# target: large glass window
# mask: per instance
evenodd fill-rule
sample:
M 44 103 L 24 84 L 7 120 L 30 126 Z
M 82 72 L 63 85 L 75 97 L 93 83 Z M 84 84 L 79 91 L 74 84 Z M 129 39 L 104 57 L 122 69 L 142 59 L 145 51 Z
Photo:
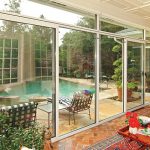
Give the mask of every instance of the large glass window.
M 37 25 L 22 24 L 15 22 L 1 20 L 0 29 L 1 29 L 0 40 L 0 105 L 4 106 L 34 101 L 40 104 L 46 104 L 46 113 L 40 109 L 37 109 L 37 121 L 46 126 L 49 126 L 54 136 L 55 133 L 54 112 L 54 106 L 55 101 L 55 90 L 54 92 L 55 86 L 55 80 L 54 76 L 55 72 L 55 68 L 52 72 L 52 66 L 54 66 L 55 60 L 54 55 L 55 51 L 54 47 L 55 39 L 54 34 L 56 30 L 50 27 L 35 26 Z M 52 112 L 49 115 L 49 121 L 48 118 L 48 112 Z M 50 101 L 47 106 L 47 102 L 48 98 Z M 51 121 L 51 125 L 47 123 Z
M 126 36 L 137 39 L 143 39 L 143 30 L 120 23 L 107 18 L 100 18 L 100 31 L 106 31 L 100 35 L 100 39 L 96 39 L 96 34 L 99 34 L 99 31 L 89 29 L 95 29 L 96 20 L 94 14 L 68 9 L 67 11 L 67 6 L 54 2 L 46 0 L 37 1 L 31 0 L 1 0 L 0 10 L 23 15 L 30 16 L 31 21 L 34 16 L 33 24 L 24 24 L 24 23 L 0 20 L 0 105 L 10 105 L 27 102 L 34 101 L 47 107 L 37 110 L 37 120 L 44 125 L 49 127 L 55 137 L 56 129 L 56 98 L 58 96 L 58 109 L 59 117 L 58 121 L 59 135 L 62 135 L 90 125 L 95 123 L 97 117 L 100 121 L 123 112 L 123 98 L 125 94 L 123 91 L 123 74 L 127 71 L 127 107 L 129 109 L 143 104 L 142 98 L 143 90 L 142 72 L 144 67 L 142 67 L 142 57 L 143 45 L 135 42 L 127 42 L 127 60 L 124 60 L 123 53 L 123 45 L 124 39 L 112 37 L 112 33 L 122 36 Z M 149 103 L 149 97 L 150 89 L 148 85 L 148 78 L 150 70 L 149 55 L 149 44 L 146 45 L 146 89 L 146 99 Z M 97 64 L 95 62 L 99 56 L 99 81 L 99 90 L 95 91 L 96 68 Z M 98 107 L 98 116 L 96 116 L 95 92 L 99 92 Z M 59 32 L 58 35 L 55 34 L 55 29 L 50 26 L 45 25 L 45 21 L 50 20 Z M 100 41 L 100 55 L 96 57 L 96 40 Z M 123 63 L 127 61 L 127 69 L 123 71 Z M 35 20 L 43 26 L 33 25 Z M 149 31 L 146 31 L 146 39 L 149 40 Z M 57 44 L 55 40 L 55 35 L 60 37 Z M 55 48 L 57 45 L 59 48 L 59 53 L 56 53 Z M 58 77 L 59 78 L 59 88 L 56 87 Z M 105 32 L 109 32 L 111 36 L 106 35 Z M 13 20 L 19 16 L 12 16 Z M 59 71 L 59 76 L 57 76 L 57 68 Z M 66 22 L 66 26 L 61 27 Z M 71 27 L 75 24 L 76 28 Z M 81 28 L 85 27 L 83 32 Z M 56 96 L 56 90 L 58 95 Z M 24 20 L 21 16 L 19 17 Z
M 127 62 L 127 94 L 127 109 L 132 108 L 140 105 L 143 104 L 142 99 L 142 88 L 143 90 L 142 81 L 142 55 L 143 45 L 139 43 L 132 42 L 128 42 L 127 49 L 127 57 L 128 55 Z
M 117 41 L 115 38 L 110 38 L 110 37 L 105 35 L 101 35 L 100 41 L 101 43 L 100 54 L 99 58 L 100 64 L 99 63 L 100 68 L 99 77 L 99 101 L 98 99 L 99 105 L 98 104 L 99 114 L 99 119 L 102 120 L 112 116 L 118 114 L 122 112 L 122 101 L 123 103 L 122 96 L 122 85 L 121 87 L 122 79 L 122 40 L 118 39 Z
M 39 78 L 44 79 L 45 77 L 45 79 L 51 76 L 52 70 L 51 65 L 52 67 L 51 58 L 51 48 L 52 50 L 51 44 L 46 44 L 50 41 L 43 41 L 41 38 L 39 41 L 38 39 L 35 43 L 35 61 L 36 77 Z
M 11 39 L 8 35 L 8 38 L 4 37 L 5 38 L 1 37 L 0 38 L 0 64 L 1 62 L 0 67 L 0 72 L 1 74 L 0 79 L 0 83 L 3 84 L 7 84 L 17 82 L 18 78 L 17 72 L 18 68 L 18 39 L 13 38 Z
M 89 125 L 94 123 L 95 121 L 95 66 L 95 62 L 94 58 L 95 52 L 95 34 L 91 33 L 68 29 L 60 28 L 59 32 L 60 36 L 59 45 L 59 95 L 59 103 L 65 103 L 68 108 L 60 110 L 59 113 L 60 125 L 59 123 L 60 134 L 62 134 L 70 132 L 77 129 L 82 128 Z
M 146 31 L 146 40 L 150 40 L 150 31 Z
M 82 12 L 77 10 L 73 10 L 66 7 L 68 6 L 64 6 L 63 10 L 62 8 L 63 4 L 59 4 L 59 3 L 42 0 L 40 3 L 37 3 L 33 1 L 27 0 L 20 0 L 22 1 L 17 0 L 15 3 L 14 0 L 1 0 L 0 10 L 4 10 L 17 13 L 24 15 L 30 16 L 38 18 L 45 19 L 58 22 L 85 27 L 90 28 L 95 28 L 95 16 L 96 15 L 85 12 Z M 83 23 L 82 20 L 84 18 L 86 18 L 86 21 L 85 19 Z M 52 6 L 55 5 L 55 7 Z M 59 5 L 60 8 L 58 8 Z M 34 7 L 34 12 L 33 10 Z M 57 5 L 57 8 L 56 6 Z
M 150 43 L 147 43 L 145 49 L 146 47 L 145 51 L 146 49 L 146 55 L 145 53 L 146 58 L 144 59 L 145 61 L 145 102 L 148 103 L 150 102 L 150 58 L 149 60 L 150 56 Z
M 140 29 L 126 25 L 115 21 L 107 18 L 100 18 L 100 30 L 104 31 L 109 32 L 115 33 L 123 36 L 126 36 L 138 39 L 143 39 L 143 31 L 144 30 Z

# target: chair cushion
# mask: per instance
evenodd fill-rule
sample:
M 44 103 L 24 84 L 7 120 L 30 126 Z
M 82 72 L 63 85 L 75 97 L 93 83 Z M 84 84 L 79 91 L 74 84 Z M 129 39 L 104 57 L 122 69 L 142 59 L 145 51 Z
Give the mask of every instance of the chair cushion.
M 62 104 L 69 106 L 71 105 L 71 103 L 72 99 L 68 97 L 62 97 L 59 99 L 59 103 Z
M 83 94 L 87 95 L 91 94 L 91 91 L 87 90 L 83 90 L 83 92 L 82 90 Z

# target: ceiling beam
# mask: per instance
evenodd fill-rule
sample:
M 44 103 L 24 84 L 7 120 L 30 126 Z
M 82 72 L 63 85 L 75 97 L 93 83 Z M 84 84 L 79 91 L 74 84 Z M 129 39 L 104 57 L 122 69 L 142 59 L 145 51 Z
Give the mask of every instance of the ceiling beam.
M 108 2 L 112 0 L 110 0 L 98 0 L 102 2 Z
M 142 5 L 129 9 L 125 10 L 127 12 L 133 11 L 146 7 L 150 6 L 150 1 L 148 1 L 148 2 Z
M 122 0 L 122 3 L 127 3 L 126 2 L 130 4 L 131 4 L 136 7 L 138 6 L 137 2 L 136 4 L 137 0 L 124 0 L 124 2 Z
M 150 19 L 150 16 L 145 16 L 144 19 Z

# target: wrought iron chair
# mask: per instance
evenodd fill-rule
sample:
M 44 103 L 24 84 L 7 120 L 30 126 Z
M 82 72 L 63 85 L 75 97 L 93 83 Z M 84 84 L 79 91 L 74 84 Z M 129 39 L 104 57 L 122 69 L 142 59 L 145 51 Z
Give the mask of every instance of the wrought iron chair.
M 93 94 L 89 93 L 90 94 L 85 94 L 81 92 L 77 92 L 79 93 L 75 93 L 73 96 L 73 98 L 69 106 L 68 103 L 67 106 L 69 107 L 64 108 L 68 111 L 69 111 L 69 126 L 70 124 L 71 113 L 72 113 L 74 121 L 74 125 L 75 123 L 75 113 L 77 113 L 85 110 L 89 110 L 89 117 L 91 120 L 90 109 L 90 108 L 92 100 Z

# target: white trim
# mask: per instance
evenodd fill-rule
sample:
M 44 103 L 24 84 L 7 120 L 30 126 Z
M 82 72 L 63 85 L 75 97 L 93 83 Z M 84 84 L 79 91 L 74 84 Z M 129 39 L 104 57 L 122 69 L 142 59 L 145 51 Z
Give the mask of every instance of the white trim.
M 6 12 L 4 12 L 0 11 L 0 19 L 9 21 L 13 21 L 27 24 L 36 25 L 43 26 L 47 27 L 56 28 L 56 24 L 50 22 L 46 20 L 36 18 L 28 17 L 21 15 L 13 13 L 13 14 Z
M 17 65 L 19 69 L 18 68 L 19 82 L 21 82 L 22 84 L 24 76 L 23 73 L 24 75 L 23 66 L 22 68 L 19 64 L 23 64 L 24 67 L 24 62 L 25 64 L 24 60 L 24 56 L 23 58 L 24 54 L 24 44 L 22 44 L 23 38 L 24 38 L 21 33 L 21 36 L 18 37 L 21 38 L 17 40 L 19 41 L 20 39 L 20 42 L 18 42 L 18 57 L 18 61 Z M 29 68 L 31 71 L 30 67 L 31 69 L 31 64 Z M 30 58 L 31 59 L 31 56 L 30 54 Z M 19 44 L 20 43 L 21 41 L 21 44 Z M 19 50 L 20 48 L 20 52 Z M 30 60 L 30 62 L 32 61 Z
M 143 33 L 143 39 L 146 40 L 146 35 L 147 37 L 146 33 L 146 30 L 144 28 Z
M 55 96 L 56 100 L 56 113 L 55 117 L 56 121 L 56 137 L 60 136 L 59 135 L 59 28 L 56 28 L 56 44 L 55 42 L 56 46 L 55 57 L 56 61 L 54 62 L 56 62 L 55 66 L 56 70 L 56 78 L 55 76 L 56 84 L 56 98 Z
M 56 28 L 58 25 L 61 28 L 65 28 L 77 30 L 93 33 L 98 33 L 104 35 L 106 35 L 119 38 L 127 38 L 128 40 L 140 42 L 146 42 L 142 39 L 137 39 L 126 36 L 124 36 L 114 33 L 103 31 L 98 30 L 100 29 L 94 29 L 78 26 L 68 24 L 59 22 L 52 21 L 44 19 L 37 18 L 21 15 L 14 13 L 12 14 L 8 12 L 4 12 L 0 11 L 0 19 L 5 20 L 19 22 L 27 24 L 43 26 L 47 27 Z
M 147 41 L 143 40 L 136 39 L 130 38 L 126 38 L 126 40 L 130 42 L 141 43 L 145 43 Z
M 128 36 L 124 36 L 119 34 L 108 32 L 103 31 L 99 31 L 99 34 L 111 36 L 110 37 L 123 38 L 125 38 L 131 41 L 144 42 L 147 40 L 133 38 Z
M 123 46 L 124 47 L 123 54 L 123 77 L 124 77 L 122 82 L 124 83 L 122 84 L 123 86 L 124 87 L 122 93 L 123 91 L 123 100 L 124 106 L 123 104 L 124 107 L 123 108 L 125 113 L 127 110 L 127 39 L 124 39 Z
M 146 55 L 146 47 L 147 43 L 144 44 L 143 57 L 143 85 L 144 83 L 143 90 L 144 90 L 143 97 L 143 101 L 145 105 L 146 103 L 145 98 L 145 94 L 146 90 L 145 92 L 146 88 L 145 86 L 146 84 L 146 79 L 145 75 L 146 71 L 146 58 L 147 60 Z M 145 29 L 143 35 L 144 33 L 143 37 L 144 35 L 144 40 L 146 40 L 147 34 L 146 36 L 146 31 Z
M 83 31 L 93 33 L 97 33 L 98 31 L 99 30 L 89 28 L 85 28 L 85 27 L 78 26 L 67 24 L 60 23 L 59 26 L 61 28 L 69 28 L 70 29 Z
M 33 17 L 22 15 L 16 13 L 4 12 L 0 11 L 0 19 L 5 20 L 19 22 L 27 24 L 32 24 L 42 26 L 48 27 L 51 26 L 52 28 L 56 28 L 56 26 L 59 26 L 61 28 L 70 28 L 76 30 L 86 31 L 89 32 L 94 33 L 99 32 L 95 29 L 93 29 L 80 26 L 73 25 L 65 23 L 60 22 L 52 21 L 45 19 L 44 19 Z
M 144 104 L 146 105 L 142 104 L 141 105 L 133 107 L 134 108 L 129 108 L 128 111 L 134 111 L 144 107 L 150 104 Z
M 99 58 L 100 56 L 99 55 L 100 53 L 99 52 L 101 48 L 100 47 L 100 36 L 98 32 L 96 35 L 96 41 L 94 42 L 96 42 L 95 46 L 96 44 L 95 51 L 95 56 L 96 54 L 95 59 L 96 64 L 95 62 L 96 65 L 95 67 L 96 69 L 96 91 L 95 100 L 96 98 L 95 105 L 95 112 L 96 118 L 95 116 L 96 120 L 96 123 L 98 123 L 100 119 L 99 112 L 99 106 L 98 108 L 99 104 L 99 70 L 100 72 L 99 67 L 100 64 L 98 63 L 100 63 Z M 99 15 L 96 15 L 96 22 L 97 20 L 96 24 L 98 31 L 99 29 L 100 26 L 99 25 L 99 17 L 100 19 Z
M 145 75 L 144 70 L 145 66 L 144 68 L 145 61 L 144 63 L 145 58 L 144 60 L 145 56 L 144 57 L 145 48 L 145 44 L 142 44 L 141 47 L 142 48 L 141 51 L 141 91 L 142 89 L 141 94 L 142 94 L 141 99 L 142 104 L 146 103 L 145 102 L 144 100 L 145 88 L 145 76 L 144 73 Z

